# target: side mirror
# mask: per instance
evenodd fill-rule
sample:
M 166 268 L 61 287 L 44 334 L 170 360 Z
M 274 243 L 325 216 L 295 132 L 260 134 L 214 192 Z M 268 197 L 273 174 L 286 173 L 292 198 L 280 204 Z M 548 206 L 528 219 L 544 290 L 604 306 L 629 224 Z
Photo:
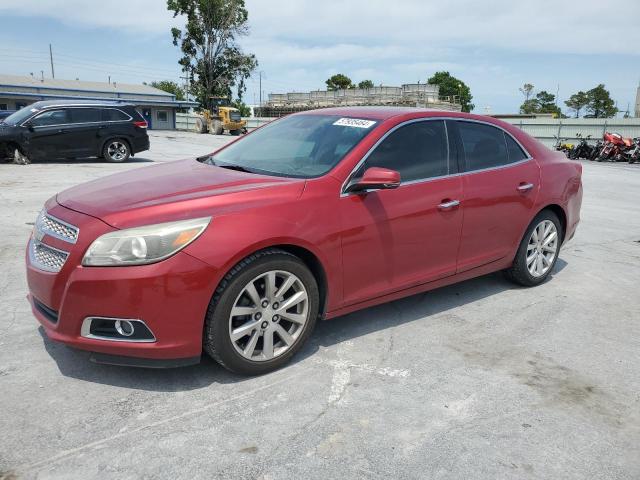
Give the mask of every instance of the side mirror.
M 401 177 L 399 172 L 389 169 L 376 167 L 372 167 L 367 169 L 361 179 L 347 187 L 346 192 L 364 192 L 372 190 L 389 189 L 395 189 L 401 184 Z
M 34 127 L 32 122 L 30 121 L 27 122 L 23 124 L 23 125 L 31 131 L 33 131 Z

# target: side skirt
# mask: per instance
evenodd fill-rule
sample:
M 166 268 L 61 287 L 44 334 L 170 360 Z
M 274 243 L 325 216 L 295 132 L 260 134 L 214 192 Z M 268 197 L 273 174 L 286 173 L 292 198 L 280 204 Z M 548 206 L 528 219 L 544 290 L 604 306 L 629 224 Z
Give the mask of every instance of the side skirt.
M 324 319 L 329 320 L 355 311 L 393 301 L 402 298 L 432 290 L 491 273 L 510 267 L 511 261 L 503 258 L 485 265 L 444 278 L 405 289 L 351 305 L 346 306 L 326 313 Z

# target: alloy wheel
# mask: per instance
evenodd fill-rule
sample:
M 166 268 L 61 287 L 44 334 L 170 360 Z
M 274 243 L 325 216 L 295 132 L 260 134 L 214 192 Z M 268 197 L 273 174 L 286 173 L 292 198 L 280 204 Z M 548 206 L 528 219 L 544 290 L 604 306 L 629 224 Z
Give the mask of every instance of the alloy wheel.
M 308 293 L 302 281 L 295 275 L 287 271 L 271 270 L 258 276 L 246 284 L 234 302 L 229 318 L 229 335 L 236 351 L 246 359 L 254 361 L 268 361 L 283 354 L 295 344 L 302 332 L 308 319 L 309 301 Z
M 527 247 L 526 256 L 526 263 L 529 273 L 536 278 L 544 276 L 551 269 L 558 251 L 559 240 L 557 228 L 553 222 L 549 220 L 543 220 L 533 229 Z
M 127 148 L 125 144 L 121 142 L 117 141 L 111 143 L 108 147 L 107 152 L 110 158 L 115 161 L 122 161 L 126 157 L 127 153 Z

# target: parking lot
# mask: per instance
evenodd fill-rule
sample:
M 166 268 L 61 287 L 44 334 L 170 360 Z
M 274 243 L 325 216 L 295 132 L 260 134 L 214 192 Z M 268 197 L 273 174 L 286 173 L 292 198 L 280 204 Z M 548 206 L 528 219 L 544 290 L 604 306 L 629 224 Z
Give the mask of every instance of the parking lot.
M 168 370 L 151 370 L 98 365 L 88 362 L 88 354 L 49 341 L 29 310 L 23 252 L 34 220 L 46 199 L 67 187 L 112 173 L 206 153 L 235 138 L 179 132 L 150 132 L 152 148 L 124 164 L 106 164 L 94 159 L 27 165 L 0 164 L 0 229 L 4 236 L 0 249 L 0 307 L 0 478 L 239 478 L 255 479 L 412 478 L 639 479 L 640 471 L 640 165 L 584 162 L 582 220 L 575 237 L 562 251 L 551 280 L 534 289 L 519 288 L 494 274 L 320 323 L 306 346 L 288 367 L 262 377 L 249 378 L 233 375 L 206 358 L 197 366 Z

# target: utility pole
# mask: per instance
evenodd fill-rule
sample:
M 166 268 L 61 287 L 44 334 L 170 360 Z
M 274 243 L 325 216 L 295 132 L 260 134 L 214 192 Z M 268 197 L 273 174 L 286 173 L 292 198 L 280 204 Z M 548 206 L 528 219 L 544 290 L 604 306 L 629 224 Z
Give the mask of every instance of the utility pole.
M 261 88 L 262 82 L 262 71 L 260 71 L 259 74 L 259 102 L 261 108 L 262 106 L 262 86 Z
M 52 78 L 56 79 L 55 78 L 54 67 L 52 51 L 52 46 L 53 45 L 49 44 L 50 56 L 51 70 Z
M 185 81 L 185 92 L 186 100 L 189 101 L 189 85 L 189 73 L 185 71 L 185 75 L 178 78 L 186 80 Z

